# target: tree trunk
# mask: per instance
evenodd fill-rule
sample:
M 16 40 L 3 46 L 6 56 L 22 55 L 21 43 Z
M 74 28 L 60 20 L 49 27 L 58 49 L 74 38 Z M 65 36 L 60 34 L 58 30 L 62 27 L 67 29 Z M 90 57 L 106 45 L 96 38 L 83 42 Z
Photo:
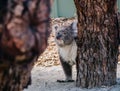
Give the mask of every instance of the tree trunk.
M 107 86 L 116 84 L 116 73 L 118 57 L 118 26 L 116 10 L 116 0 L 74 0 L 76 6 L 78 18 L 78 38 L 77 43 L 78 47 L 77 64 L 77 79 L 76 84 L 78 87 L 89 88 L 96 87 L 100 86 L 105 85 Z
M 49 23 L 50 19 L 50 0 L 0 0 L 0 91 L 21 91 L 29 85 L 31 84 L 31 71 L 34 64 L 34 60 L 35 62 L 37 57 L 38 56 L 44 51 L 47 46 L 47 40 L 50 33 Z
M 119 45 L 120 43 L 120 12 L 118 12 L 118 21 L 119 33 Z M 118 50 L 120 51 L 120 49 Z M 118 53 L 120 54 L 120 52 Z

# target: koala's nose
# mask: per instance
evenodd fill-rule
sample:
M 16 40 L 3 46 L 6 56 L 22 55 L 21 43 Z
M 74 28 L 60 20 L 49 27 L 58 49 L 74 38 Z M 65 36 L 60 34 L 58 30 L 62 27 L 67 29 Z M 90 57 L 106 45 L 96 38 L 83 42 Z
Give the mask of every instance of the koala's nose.
M 56 36 L 56 39 L 60 39 L 62 36 L 63 35 L 59 34 Z

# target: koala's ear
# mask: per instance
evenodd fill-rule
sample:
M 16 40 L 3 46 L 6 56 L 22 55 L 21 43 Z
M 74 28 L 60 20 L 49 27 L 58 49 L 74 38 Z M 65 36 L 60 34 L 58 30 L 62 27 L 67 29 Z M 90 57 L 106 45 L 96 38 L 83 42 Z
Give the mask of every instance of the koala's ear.
M 58 30 L 58 26 L 55 26 L 55 30 Z
M 72 22 L 71 26 L 73 30 L 77 30 L 77 21 L 73 21 L 75 22 Z
M 58 25 L 57 24 L 53 26 L 53 28 L 56 32 L 58 29 Z
M 78 30 L 77 25 L 77 21 L 74 21 L 71 25 L 73 36 L 73 37 L 77 37 Z

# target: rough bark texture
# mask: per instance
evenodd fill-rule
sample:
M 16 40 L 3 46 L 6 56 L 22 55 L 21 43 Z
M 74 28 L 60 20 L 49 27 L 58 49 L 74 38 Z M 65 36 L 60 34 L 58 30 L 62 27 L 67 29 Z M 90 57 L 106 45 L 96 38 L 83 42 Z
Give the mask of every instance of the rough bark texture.
M 120 12 L 118 12 L 118 21 L 119 33 L 119 45 L 120 43 Z
M 116 71 L 118 56 L 118 26 L 116 10 L 116 0 L 74 0 L 77 9 L 78 21 L 78 38 L 77 43 L 78 47 L 77 66 L 77 81 L 76 83 L 78 87 L 92 88 L 93 87 L 105 85 L 112 85 L 116 83 Z
M 34 64 L 34 61 L 36 61 L 37 56 L 43 52 L 47 46 L 47 40 L 50 33 L 49 23 L 50 17 L 49 18 L 50 12 L 50 0 L 0 0 L 0 91 L 22 91 L 22 89 L 26 87 L 30 84 L 31 84 L 31 70 Z

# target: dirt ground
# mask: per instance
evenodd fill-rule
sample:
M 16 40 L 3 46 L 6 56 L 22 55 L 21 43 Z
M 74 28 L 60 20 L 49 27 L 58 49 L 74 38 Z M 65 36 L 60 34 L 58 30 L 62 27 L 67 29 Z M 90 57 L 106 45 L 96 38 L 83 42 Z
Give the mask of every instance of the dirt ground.
M 26 91 L 120 91 L 120 64 L 118 65 L 117 76 L 117 84 L 113 86 L 109 87 L 105 87 L 90 89 L 85 89 L 79 88 L 75 86 L 75 82 L 71 83 L 59 83 L 55 81 L 58 79 L 64 79 L 64 76 L 63 71 L 60 65 L 56 66 L 47 67 L 35 66 L 32 71 L 32 85 L 29 86 L 28 89 L 23 90 Z M 74 70 L 73 74 L 73 78 L 75 81 L 76 75 L 75 67 L 72 69 Z
M 46 50 L 39 58 L 35 65 L 35 66 L 32 71 L 32 83 L 28 88 L 28 89 L 23 90 L 26 91 L 120 91 L 120 64 L 118 64 L 117 75 L 117 84 L 113 86 L 109 87 L 105 87 L 90 89 L 85 89 L 79 88 L 75 86 L 75 82 L 71 83 L 59 83 L 55 81 L 58 79 L 64 79 L 64 74 L 62 69 L 60 65 L 59 58 L 57 51 L 57 49 L 56 45 L 54 41 L 54 29 L 51 30 L 53 30 L 50 36 L 48 43 L 49 44 Z M 74 18 L 68 19 L 60 18 L 62 19 L 58 18 L 57 19 L 53 19 L 51 25 L 52 23 L 52 26 L 56 24 L 59 24 L 57 25 L 62 26 L 62 24 L 68 24 L 74 21 L 75 20 Z M 76 74 L 75 65 L 73 68 L 74 73 L 73 71 L 73 78 L 75 81 L 76 77 Z M 120 55 L 119 58 L 120 60 Z

